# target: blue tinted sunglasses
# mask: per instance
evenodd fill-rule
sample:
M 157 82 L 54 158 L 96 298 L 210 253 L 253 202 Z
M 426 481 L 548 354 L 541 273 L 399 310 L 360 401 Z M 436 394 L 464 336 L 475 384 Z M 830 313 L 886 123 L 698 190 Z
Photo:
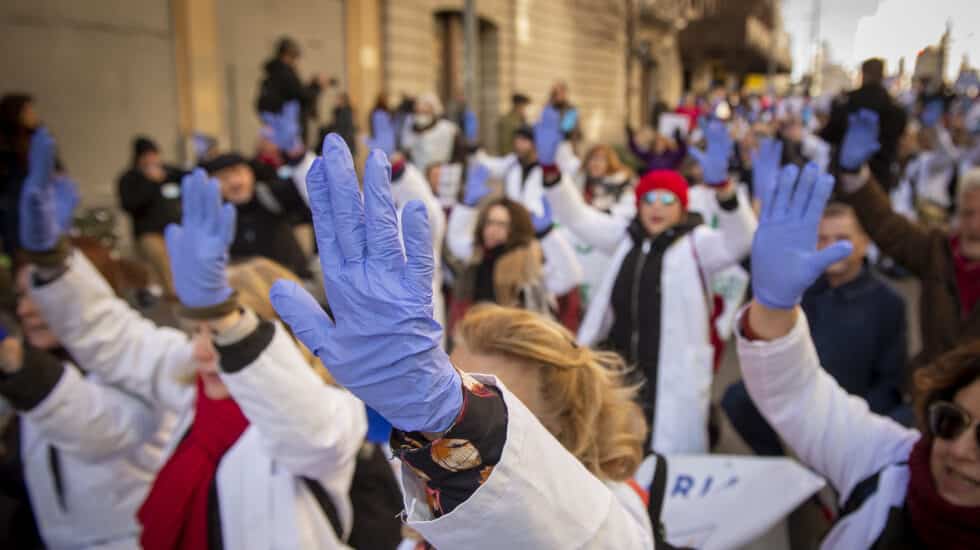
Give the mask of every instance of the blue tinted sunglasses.
M 646 204 L 651 205 L 655 204 L 659 201 L 663 206 L 670 206 L 678 202 L 678 197 L 672 192 L 664 190 L 653 190 L 642 195 L 642 201 Z

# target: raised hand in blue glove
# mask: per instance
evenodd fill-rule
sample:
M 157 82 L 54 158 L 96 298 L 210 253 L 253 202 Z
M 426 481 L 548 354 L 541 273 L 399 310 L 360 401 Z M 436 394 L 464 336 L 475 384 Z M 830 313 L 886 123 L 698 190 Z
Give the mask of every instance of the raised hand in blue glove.
M 722 185 L 728 181 L 729 158 L 733 150 L 733 142 L 729 134 L 726 124 L 720 120 L 711 120 L 707 125 L 704 132 L 707 148 L 703 151 L 695 147 L 690 147 L 689 152 L 698 162 L 702 169 L 704 182 L 709 185 Z
M 534 140 L 539 163 L 543 166 L 554 166 L 558 147 L 563 138 L 563 133 L 560 126 L 560 116 L 558 111 L 549 104 L 543 111 L 539 120 L 534 127 Z
M 487 183 L 490 176 L 488 168 L 484 165 L 477 162 L 474 162 L 469 165 L 465 184 L 464 199 L 463 201 L 466 206 L 472 207 L 476 207 L 491 191 Z
M 300 138 L 300 127 L 299 120 L 300 104 L 296 99 L 285 103 L 280 113 L 262 112 L 261 117 L 264 123 L 272 129 L 273 133 L 272 141 L 284 154 L 294 154 L 302 149 L 302 142 Z
M 368 143 L 370 149 L 380 149 L 387 155 L 392 155 L 395 151 L 396 143 L 395 132 L 390 114 L 384 110 L 378 109 L 372 114 L 371 121 L 373 136 Z
M 570 108 L 562 115 L 560 127 L 563 133 L 568 133 L 574 130 L 578 123 L 578 111 L 574 108 Z
M 55 175 L 53 183 L 56 197 L 56 215 L 62 234 L 67 234 L 70 230 L 73 224 L 74 212 L 80 201 L 77 183 L 65 173 L 59 175 Z
M 402 431 L 442 432 L 452 426 L 462 407 L 461 378 L 441 348 L 442 328 L 433 318 L 432 291 L 433 255 L 425 206 L 420 201 L 409 201 L 402 214 L 403 255 L 394 205 L 390 192 L 390 167 L 382 152 L 371 152 L 365 168 L 363 201 L 361 196 L 351 155 L 343 139 L 331 133 L 324 142 L 323 157 L 316 160 L 306 179 L 326 290 L 333 316 L 333 321 L 307 291 L 293 282 L 279 280 L 269 293 L 273 306 L 295 335 L 324 363 L 336 380 Z
M 841 168 L 848 171 L 858 171 L 868 159 L 880 149 L 879 136 L 879 117 L 876 112 L 868 109 L 861 109 L 857 112 L 850 114 L 848 118 L 848 126 L 841 145 L 839 155 L 839 163 Z
M 476 143 L 479 139 L 479 121 L 474 111 L 467 109 L 464 114 L 463 122 L 465 139 L 470 143 Z
M 944 104 L 942 99 L 934 99 L 925 104 L 922 110 L 920 117 L 922 123 L 924 127 L 929 128 L 935 127 L 942 117 L 944 110 Z
M 551 205 L 547 198 L 542 198 L 542 213 L 540 216 L 535 214 L 534 212 L 530 212 L 533 226 L 535 233 L 539 235 L 551 228 L 554 223 L 552 206 Z
M 752 155 L 752 177 L 754 196 L 765 198 L 769 196 L 773 187 L 777 184 L 782 156 L 783 145 L 781 140 L 772 138 L 764 138 L 760 143 L 758 148 Z
M 229 257 L 228 249 L 234 238 L 236 223 L 236 210 L 231 203 L 222 205 L 219 183 L 214 179 L 208 179 L 203 169 L 197 169 L 182 178 L 182 219 L 180 224 L 171 224 L 166 227 L 165 239 L 170 259 L 175 291 L 182 305 L 191 308 L 209 307 L 226 302 L 232 294 L 226 274 L 226 268 Z
M 36 130 L 31 139 L 28 157 L 28 173 L 24 181 L 19 204 L 20 219 L 19 234 L 22 246 L 33 253 L 53 250 L 66 229 L 59 214 L 70 207 L 65 203 L 72 202 L 72 198 L 58 193 L 54 171 L 55 161 L 55 144 L 53 139 L 44 127 Z
M 841 241 L 817 251 L 817 232 L 824 208 L 834 186 L 834 178 L 819 171 L 815 164 L 809 162 L 802 172 L 792 164 L 782 168 L 778 182 L 763 199 L 759 223 L 754 238 L 751 255 L 752 267 L 752 286 L 756 301 L 772 309 L 791 309 L 798 304 L 805 290 L 831 265 L 847 257 L 853 248 L 850 242 Z

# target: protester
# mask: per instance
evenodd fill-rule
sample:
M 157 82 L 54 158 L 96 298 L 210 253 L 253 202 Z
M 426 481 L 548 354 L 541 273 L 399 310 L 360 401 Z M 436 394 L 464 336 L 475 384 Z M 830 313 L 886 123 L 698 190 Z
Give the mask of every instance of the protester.
M 582 138 L 578 109 L 572 104 L 569 95 L 569 90 L 567 82 L 563 81 L 558 81 L 552 87 L 550 92 L 548 105 L 557 112 L 563 139 L 575 143 L 579 142 Z
M 31 295 L 46 322 L 71 355 L 107 383 L 124 389 L 160 411 L 178 415 L 174 436 L 167 442 L 166 459 L 137 515 L 142 528 L 139 544 L 145 548 L 255 547 L 340 548 L 353 520 L 347 492 L 366 427 L 363 405 L 344 391 L 324 384 L 284 329 L 272 320 L 259 318 L 243 298 L 248 289 L 232 290 L 226 267 L 237 212 L 232 204 L 222 206 L 219 185 L 198 169 L 182 181 L 182 224 L 167 226 L 166 239 L 182 316 L 190 323 L 193 336 L 152 324 L 116 297 L 85 258 L 64 246 L 59 226 L 50 216 L 49 193 L 34 193 L 22 213 L 36 235 L 36 273 Z
M 455 281 L 452 323 L 459 319 L 473 303 L 487 302 L 528 309 L 547 316 L 559 317 L 557 297 L 572 291 L 581 280 L 581 269 L 572 250 L 561 236 L 555 231 L 549 205 L 545 204 L 545 211 L 537 217 L 520 204 L 506 197 L 491 198 L 486 182 L 490 172 L 481 164 L 476 164 L 468 171 L 464 203 L 455 207 L 450 215 L 447 242 L 450 251 L 465 263 L 465 268 Z
M 334 377 L 393 424 L 392 448 L 401 459 L 406 524 L 437 548 L 552 548 L 575 547 L 653 549 L 649 523 L 621 506 L 612 491 L 570 454 L 514 395 L 492 377 L 475 378 L 457 371 L 440 347 L 442 329 L 431 317 L 431 243 L 423 204 L 410 202 L 401 220 L 402 247 L 383 154 L 373 153 L 368 159 L 363 200 L 348 152 L 339 136 L 329 136 L 324 147 L 324 157 L 312 168 L 309 189 L 327 294 L 331 301 L 332 320 L 307 292 L 294 283 L 278 282 L 271 292 L 272 304 L 298 337 L 329 366 Z
M 638 172 L 643 173 L 655 170 L 678 170 L 681 163 L 687 154 L 687 145 L 684 137 L 678 130 L 672 138 L 662 135 L 651 128 L 645 126 L 635 133 L 630 126 L 626 127 L 629 149 L 639 162 L 641 166 Z
M 31 505 L 44 543 L 49 548 L 136 547 L 140 528 L 134 517 L 157 471 L 163 442 L 170 437 L 173 419 L 160 418 L 149 404 L 117 387 L 108 384 L 76 363 L 47 325 L 29 291 L 33 272 L 25 263 L 16 270 L 17 310 L 24 342 L 10 335 L 0 346 L 0 394 L 19 411 L 18 446 L 10 451 L 18 454 Z M 109 275 L 113 261 L 105 250 L 90 248 L 84 251 L 101 272 Z M 26 241 L 25 246 L 32 249 L 37 241 Z M 93 499 L 91 495 L 110 495 L 114 497 Z
M 461 159 L 463 155 L 463 148 L 461 130 L 455 123 L 444 118 L 442 103 L 434 93 L 426 93 L 415 101 L 415 111 L 411 124 L 406 124 L 402 131 L 400 148 L 408 152 L 409 158 L 415 166 L 425 171 L 430 165 L 446 163 Z
M 784 168 L 778 184 L 764 194 L 763 211 L 752 249 L 754 301 L 741 316 L 738 349 L 742 371 L 749 392 L 761 412 L 802 461 L 826 477 L 838 492 L 842 513 L 821 548 L 975 548 L 980 542 L 980 442 L 976 419 L 980 416 L 980 345 L 975 341 L 941 356 L 916 374 L 917 412 L 922 432 L 905 428 L 891 420 L 871 413 L 863 399 L 847 394 L 820 365 L 806 322 L 798 307 L 805 291 L 826 268 L 850 255 L 852 246 L 842 241 L 817 251 L 817 225 L 834 185 L 834 179 L 808 166 L 801 176 L 795 167 Z
M 344 138 L 351 150 L 353 155 L 357 153 L 357 135 L 358 131 L 355 114 L 353 108 L 349 95 L 345 92 L 341 92 L 337 96 L 332 112 L 332 118 L 330 123 L 326 128 L 322 128 L 319 142 L 320 144 L 328 133 L 336 133 Z
M 687 182 L 675 171 L 653 171 L 641 178 L 634 192 L 638 215 L 630 221 L 589 208 L 567 178 L 546 181 L 548 199 L 554 206 L 557 222 L 568 226 L 578 237 L 613 257 L 604 279 L 592 298 L 577 337 L 581 344 L 591 346 L 605 343 L 636 367 L 644 383 L 640 400 L 653 431 L 647 448 L 663 453 L 708 451 L 707 419 L 714 359 L 709 324 L 711 309 L 703 278 L 738 262 L 747 253 L 755 223 L 749 204 L 739 201 L 727 176 L 727 158 L 730 150 L 724 140 L 724 127 L 713 132 L 705 158 L 710 167 L 707 178 L 715 187 L 721 210 L 717 231 L 687 219 Z
M 803 295 L 801 307 L 808 320 L 813 341 L 821 365 L 846 392 L 864 399 L 873 413 L 911 423 L 911 418 L 903 404 L 903 393 L 906 377 L 906 325 L 904 301 L 898 294 L 873 274 L 865 259 L 869 239 L 863 232 L 852 209 L 840 203 L 827 205 L 818 228 L 818 250 L 837 242 L 846 241 L 852 244 L 852 253 L 845 259 L 828 267 L 824 273 Z M 767 456 L 783 455 L 782 443 L 752 403 L 743 381 L 728 387 L 721 404 L 736 430 L 756 454 Z
M 295 40 L 289 37 L 281 37 L 277 43 L 275 56 L 263 65 L 264 77 L 260 85 L 257 101 L 257 112 L 280 112 L 287 102 L 298 101 L 300 108 L 296 114 L 300 130 L 299 137 L 305 143 L 307 136 L 308 121 L 316 115 L 316 102 L 322 90 L 329 82 L 322 74 L 315 75 L 308 84 L 303 85 L 297 70 L 301 52 L 299 45 Z
M 158 146 L 149 137 L 139 136 L 133 139 L 131 167 L 118 179 L 118 195 L 121 206 L 131 218 L 134 241 L 141 256 L 152 268 L 157 281 L 167 295 L 173 295 L 173 288 L 166 249 L 163 239 L 163 231 L 168 224 L 178 222 L 180 218 L 180 179 L 184 174 L 182 170 L 163 163 Z
M 876 58 L 865 61 L 861 66 L 862 82 L 861 87 L 836 99 L 832 108 L 829 120 L 820 133 L 821 138 L 838 150 L 842 147 L 850 115 L 864 109 L 871 110 L 877 114 L 881 123 L 881 147 L 870 160 L 869 166 L 877 181 L 887 190 L 891 190 L 897 183 L 897 175 L 895 171 L 896 154 L 899 140 L 905 129 L 907 118 L 904 110 L 895 101 L 883 85 L 884 73 L 884 61 Z
M 497 123 L 497 143 L 496 154 L 500 156 L 505 156 L 514 152 L 513 141 L 513 137 L 518 129 L 528 125 L 528 118 L 526 113 L 527 107 L 530 103 L 530 97 L 520 93 L 514 93 L 511 99 L 511 108 L 509 112 L 501 116 Z
M 956 228 L 951 232 L 936 227 L 930 228 L 918 225 L 892 210 L 887 195 L 863 166 L 880 146 L 877 115 L 866 109 L 850 116 L 847 132 L 840 149 L 839 164 L 843 170 L 851 171 L 841 176 L 842 199 L 852 206 L 864 229 L 881 251 L 916 276 L 922 283 L 920 307 L 922 350 L 912 361 L 913 368 L 922 367 L 953 348 L 980 337 L 980 309 L 976 306 L 980 298 L 980 169 L 976 168 L 962 174 L 959 186 L 958 210 L 955 214 Z

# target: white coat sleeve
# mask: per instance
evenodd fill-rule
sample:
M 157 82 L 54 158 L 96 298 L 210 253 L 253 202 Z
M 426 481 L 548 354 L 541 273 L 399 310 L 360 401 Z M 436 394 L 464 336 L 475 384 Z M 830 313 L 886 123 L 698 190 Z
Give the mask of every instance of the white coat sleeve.
M 805 316 L 801 312 L 794 327 L 788 335 L 773 341 L 749 341 L 740 334 L 737 343 L 743 378 L 752 400 L 769 423 L 799 457 L 802 462 L 827 478 L 839 493 L 841 503 L 845 502 L 856 484 L 890 464 L 907 457 L 913 445 L 921 437 L 918 431 L 908 429 L 887 418 L 871 413 L 863 398 L 849 395 L 820 365 Z M 740 315 L 746 315 L 747 309 L 743 309 Z
M 55 280 L 31 289 L 31 295 L 46 322 L 65 348 L 81 367 L 96 374 L 109 385 L 115 385 L 157 406 L 179 412 L 191 404 L 195 387 L 182 381 L 193 374 L 192 346 L 187 336 L 178 330 L 157 326 L 116 296 L 112 289 L 82 253 L 75 251 L 71 258 L 69 270 Z
M 711 274 L 736 264 L 749 254 L 757 223 L 750 202 L 743 195 L 739 194 L 737 207 L 733 210 L 718 209 L 718 228 L 714 229 L 703 225 L 695 229 L 693 237 L 700 261 L 700 268 L 707 274 Z
M 586 204 L 570 178 L 563 175 L 560 183 L 546 189 L 546 196 L 553 207 L 555 222 L 567 227 L 582 241 L 609 254 L 614 252 L 624 236 L 631 220 L 624 219 L 604 213 Z
M 277 323 L 262 322 L 257 330 L 238 343 L 217 347 L 221 357 L 221 378 L 251 424 L 259 433 L 263 443 L 272 457 L 294 475 L 321 478 L 329 471 L 341 471 L 353 462 L 366 434 L 367 422 L 363 403 L 345 390 L 328 385 L 316 375 L 284 328 Z
M 126 453 L 151 439 L 156 430 L 157 417 L 149 404 L 119 390 L 82 377 L 76 368 L 66 365 L 58 382 L 47 396 L 33 408 L 22 413 L 24 417 L 32 423 L 45 439 L 60 450 L 86 462 L 101 462 Z
M 549 291 L 559 296 L 566 294 L 581 284 L 584 276 L 583 269 L 573 248 L 559 231 L 552 230 L 540 240 L 544 259 L 544 279 L 545 285 Z
M 630 513 L 611 490 L 591 473 L 553 437 L 525 406 L 504 387 L 489 377 L 478 377 L 500 388 L 507 408 L 506 442 L 500 459 L 487 479 L 471 496 L 446 515 L 434 519 L 429 511 L 425 490 L 419 478 L 403 463 L 402 487 L 407 525 L 419 533 L 436 548 L 464 548 L 471 550 L 510 548 L 578 548 L 620 550 L 652 550 L 654 545 L 649 521 Z
M 478 213 L 476 209 L 460 204 L 454 206 L 450 213 L 446 230 L 446 242 L 449 252 L 457 259 L 463 261 L 469 261 L 474 252 L 475 231 Z

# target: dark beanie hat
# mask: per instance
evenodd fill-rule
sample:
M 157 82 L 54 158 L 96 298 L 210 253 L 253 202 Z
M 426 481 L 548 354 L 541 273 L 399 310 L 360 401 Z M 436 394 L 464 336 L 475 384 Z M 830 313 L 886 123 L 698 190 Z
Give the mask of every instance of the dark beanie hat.
M 133 153 L 134 159 L 139 157 L 144 154 L 150 152 L 159 152 L 159 149 L 155 142 L 150 138 L 145 136 L 137 136 L 132 143 Z
M 228 152 L 216 156 L 200 163 L 200 167 L 207 171 L 210 175 L 225 168 L 243 164 L 248 164 L 248 162 L 240 153 L 234 152 Z
M 532 141 L 534 140 L 534 132 L 533 128 L 529 125 L 523 125 L 514 130 L 514 137 L 522 137 Z

